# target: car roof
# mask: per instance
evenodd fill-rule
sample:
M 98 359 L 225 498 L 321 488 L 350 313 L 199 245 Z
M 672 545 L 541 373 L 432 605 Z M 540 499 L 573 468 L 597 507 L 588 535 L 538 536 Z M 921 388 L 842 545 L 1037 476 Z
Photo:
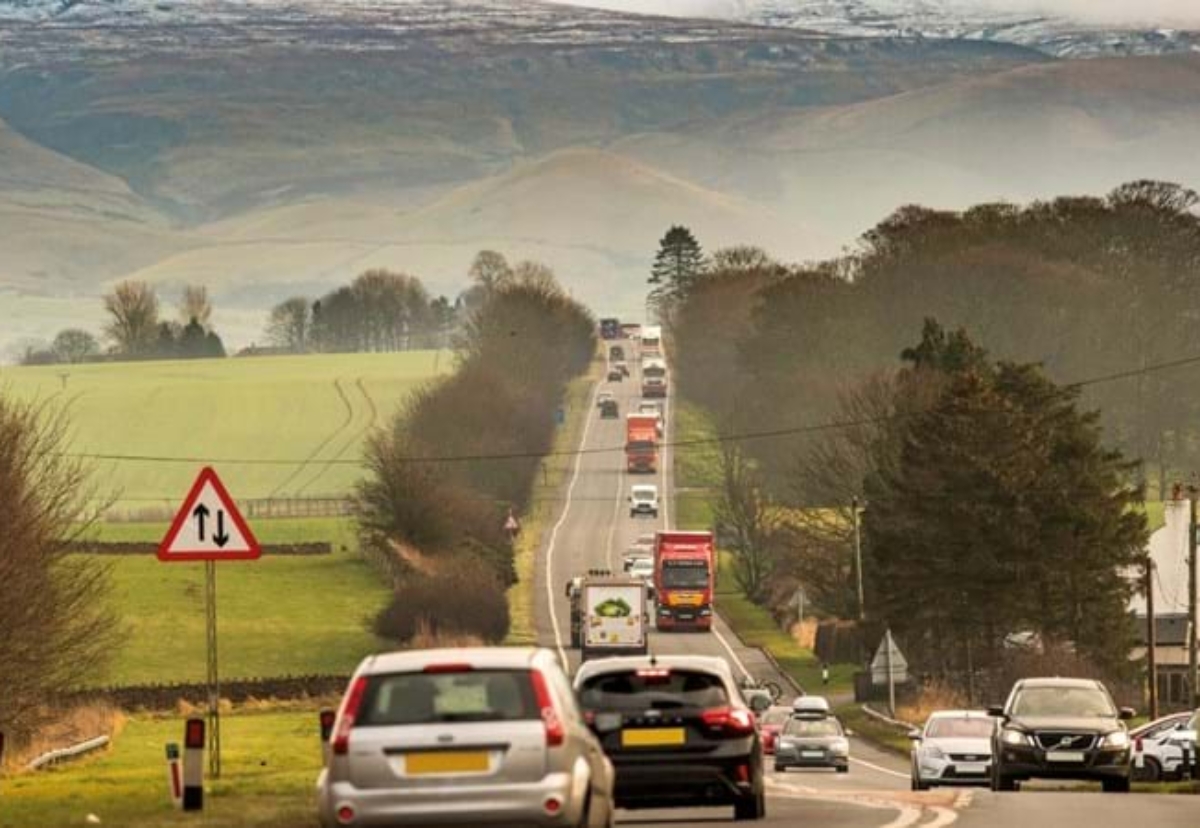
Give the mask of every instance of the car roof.
M 631 491 L 657 491 L 657 486 L 653 484 L 636 484 L 631 487 Z
M 724 658 L 709 656 L 685 655 L 674 655 L 664 656 L 649 655 L 637 656 L 612 657 L 584 662 L 575 675 L 575 684 L 596 676 L 645 669 L 684 669 L 718 675 L 732 683 L 732 672 Z
M 475 669 L 528 669 L 535 666 L 544 667 L 555 661 L 553 654 L 545 649 L 530 647 L 465 647 L 402 651 L 371 655 L 363 660 L 356 671 L 357 675 L 374 675 L 420 671 L 431 665 L 448 664 L 466 664 Z
M 1015 689 L 1043 687 L 1071 687 L 1097 689 L 1104 689 L 1104 685 L 1100 681 L 1093 679 L 1089 679 L 1058 677 L 1038 677 L 1036 678 L 1027 678 L 1018 680 Z
M 973 710 L 964 709 L 960 710 L 942 710 L 933 712 L 927 720 L 956 718 L 961 719 L 967 719 L 976 718 L 983 719 L 992 718 L 988 712 L 984 710 Z

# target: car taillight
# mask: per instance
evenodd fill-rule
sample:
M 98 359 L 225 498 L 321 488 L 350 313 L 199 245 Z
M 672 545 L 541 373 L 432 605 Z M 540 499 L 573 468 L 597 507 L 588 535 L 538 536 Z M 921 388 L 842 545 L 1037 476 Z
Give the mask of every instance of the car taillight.
M 552 697 L 545 677 L 541 672 L 534 670 L 530 674 L 536 701 L 545 729 L 546 742 L 549 747 L 561 746 L 565 739 L 565 729 L 557 711 L 554 707 Z
M 751 711 L 739 708 L 721 707 L 704 710 L 701 715 L 702 722 L 710 728 L 717 729 L 731 735 L 745 735 L 755 732 L 755 719 Z
M 350 687 L 336 721 L 335 730 L 332 742 L 332 750 L 335 755 L 344 755 L 348 753 L 349 737 L 359 711 L 367 685 L 368 681 L 366 676 L 359 676 Z

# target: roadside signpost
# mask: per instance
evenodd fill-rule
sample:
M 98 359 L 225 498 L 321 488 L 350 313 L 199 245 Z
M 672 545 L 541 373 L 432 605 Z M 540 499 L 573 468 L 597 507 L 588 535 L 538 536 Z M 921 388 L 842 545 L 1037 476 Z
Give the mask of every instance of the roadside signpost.
M 220 778 L 219 681 L 217 638 L 216 584 L 216 563 L 221 561 L 254 560 L 261 556 L 261 547 L 213 468 L 204 467 L 184 500 L 158 550 L 157 557 L 162 563 L 204 561 L 206 577 L 205 601 L 207 656 L 207 738 L 209 773 L 212 778 Z
M 890 715 L 895 717 L 895 687 L 897 683 L 905 683 L 908 679 L 908 662 L 896 644 L 889 628 L 887 629 L 871 663 L 872 683 L 877 686 L 884 684 L 888 686 Z
M 504 524 L 504 530 L 508 535 L 511 543 L 515 543 L 516 538 L 521 529 L 519 521 L 511 509 L 510 509 Z

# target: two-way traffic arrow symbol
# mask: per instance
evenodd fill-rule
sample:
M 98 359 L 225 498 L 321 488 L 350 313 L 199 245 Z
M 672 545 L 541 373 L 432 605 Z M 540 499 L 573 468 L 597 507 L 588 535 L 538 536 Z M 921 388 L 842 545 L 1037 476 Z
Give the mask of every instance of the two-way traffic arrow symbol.
M 222 508 L 216 511 L 216 532 L 211 538 L 218 548 L 222 548 L 230 541 L 230 535 L 225 532 L 225 512 Z M 202 503 L 195 507 L 192 513 L 193 518 L 197 521 L 198 540 L 202 542 L 205 540 L 205 534 L 206 520 L 210 514 L 210 510 Z
M 230 539 L 230 536 L 225 532 L 224 525 L 224 520 L 225 514 L 224 510 L 217 510 L 217 529 L 216 534 L 212 537 L 218 548 L 223 548 Z
M 196 519 L 198 526 L 198 538 L 201 542 L 205 540 L 205 521 L 210 513 L 208 508 L 202 503 L 193 509 L 192 516 Z

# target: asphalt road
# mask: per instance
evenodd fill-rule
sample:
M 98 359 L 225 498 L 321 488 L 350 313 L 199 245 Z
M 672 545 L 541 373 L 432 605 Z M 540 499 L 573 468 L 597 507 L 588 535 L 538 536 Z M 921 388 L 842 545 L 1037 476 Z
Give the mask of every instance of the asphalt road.
M 760 826 L 818 825 L 822 828 L 943 828 L 956 824 L 969 828 L 1062 828 L 1143 825 L 1154 828 L 1200 825 L 1200 803 L 1193 797 L 1145 794 L 1105 795 L 1087 789 L 996 794 L 980 789 L 943 789 L 920 793 L 910 792 L 907 760 L 853 739 L 850 773 L 792 770 L 780 775 L 768 770 L 768 816 Z M 621 383 L 601 383 L 596 390 L 612 390 L 619 401 L 621 417 L 602 421 L 592 399 L 581 443 L 561 509 L 544 542 L 537 573 L 539 643 L 558 650 L 574 670 L 579 655 L 569 648 L 569 621 L 564 586 L 571 577 L 592 568 L 620 569 L 622 554 L 638 535 L 673 526 L 671 451 L 665 448 L 657 477 L 624 473 L 624 416 L 640 400 L 636 358 L 629 361 L 634 375 Z M 650 634 L 650 649 L 657 654 L 714 654 L 730 660 L 736 671 L 787 685 L 760 651 L 744 646 L 719 619 L 711 634 Z M 702 826 L 731 821 L 731 809 L 622 812 L 620 825 Z M 630 519 L 626 500 L 633 482 L 658 482 L 662 504 L 659 519 Z M 665 443 L 672 439 L 669 415 Z

